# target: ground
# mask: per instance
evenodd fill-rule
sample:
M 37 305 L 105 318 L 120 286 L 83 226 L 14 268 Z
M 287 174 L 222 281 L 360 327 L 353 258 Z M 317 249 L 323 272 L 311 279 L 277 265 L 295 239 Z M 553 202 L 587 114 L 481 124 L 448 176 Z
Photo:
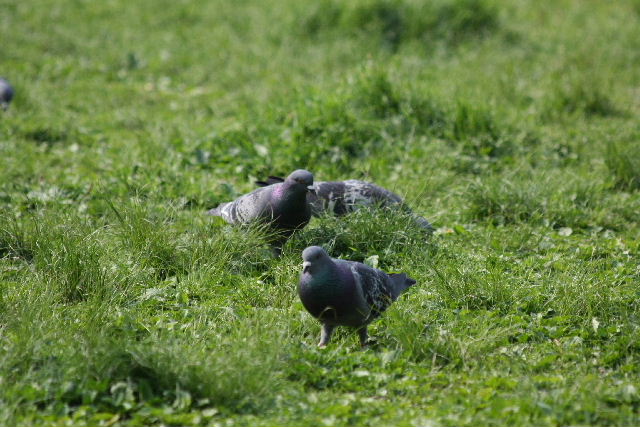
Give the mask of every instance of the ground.
M 422 426 L 501 425 L 640 425 L 640 320 L 638 314 L 640 263 L 640 5 L 639 1 L 395 0 L 261 1 L 114 0 L 100 1 L 7 0 L 0 9 L 0 74 L 14 85 L 17 94 L 9 110 L 0 114 L 0 425 L 176 425 L 399 425 Z M 285 175 L 297 168 L 309 168 L 319 180 L 366 179 L 395 191 L 438 229 L 431 239 L 401 210 L 364 210 L 345 218 L 318 217 L 288 242 L 281 258 L 273 258 L 261 227 L 232 228 L 203 212 L 254 188 L 253 181 L 272 174 Z M 322 244 L 332 256 L 374 263 L 387 272 L 406 272 L 418 282 L 370 328 L 377 345 L 361 351 L 355 333 L 340 329 L 326 350 L 316 348 L 321 326 L 303 308 L 295 292 L 303 248 Z

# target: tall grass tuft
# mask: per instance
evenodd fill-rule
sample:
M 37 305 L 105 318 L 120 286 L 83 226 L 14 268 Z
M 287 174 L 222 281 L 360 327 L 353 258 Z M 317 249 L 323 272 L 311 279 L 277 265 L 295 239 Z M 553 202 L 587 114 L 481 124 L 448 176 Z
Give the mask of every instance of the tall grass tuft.
M 428 3 L 405 0 L 376 0 L 345 3 L 326 1 L 320 3 L 302 19 L 302 32 L 310 36 L 317 37 L 324 33 L 338 32 L 346 35 L 372 38 L 383 46 L 396 50 L 402 43 L 413 40 L 428 46 L 438 43 L 455 44 L 465 40 L 488 35 L 499 28 L 498 12 L 485 0 L 444 0 Z
M 189 395 L 189 399 L 207 399 L 212 406 L 223 406 L 233 411 L 262 410 L 268 402 L 275 397 L 281 381 L 283 341 L 286 340 L 286 326 L 272 313 L 266 313 L 255 313 L 250 317 L 238 320 L 223 327 L 210 326 L 206 329 L 175 334 L 164 334 L 150 337 L 133 348 L 132 353 L 135 359 L 145 370 L 143 378 L 150 378 L 155 384 L 156 392 L 160 393 L 164 390 L 174 393 L 181 390 Z
M 21 218 L 8 214 L 3 213 L 0 217 L 0 257 L 8 256 L 14 258 L 18 258 L 27 261 L 31 261 L 34 255 L 35 247 L 34 234 L 36 231 L 34 221 L 29 219 Z
M 303 100 L 300 106 L 287 124 L 290 130 L 285 141 L 286 152 L 282 156 L 289 159 L 289 163 L 303 165 L 319 165 L 325 163 L 332 163 L 340 170 L 348 170 L 353 159 L 365 156 L 370 152 L 371 146 L 377 136 L 377 128 L 368 126 L 354 111 L 349 108 L 347 101 L 342 95 L 327 97 L 321 97 L 313 96 Z
M 506 176 L 493 176 L 471 181 L 468 191 L 467 213 L 470 219 L 487 221 L 493 225 L 519 224 L 524 223 L 550 225 L 557 228 L 566 226 L 580 228 L 596 226 L 602 219 L 600 213 L 604 206 L 601 191 L 603 183 L 584 180 L 577 176 L 567 175 L 561 172 L 555 173 L 539 173 L 535 171 L 525 170 L 519 173 Z
M 374 67 L 365 67 L 360 73 L 356 74 L 354 81 L 350 82 L 353 86 L 350 90 L 350 101 L 356 109 L 369 114 L 374 118 L 388 118 L 396 115 L 400 113 L 401 105 L 404 101 L 403 96 L 400 92 L 397 86 L 393 84 L 386 69 Z
M 579 78 L 575 77 L 567 78 L 559 78 L 552 86 L 546 97 L 542 114 L 543 118 L 550 120 L 555 120 L 565 116 L 578 114 L 587 117 L 607 117 L 616 116 L 621 114 L 621 110 L 615 103 L 610 94 L 606 90 L 606 85 L 597 78 L 591 79 L 583 77 Z
M 89 224 L 83 223 L 76 218 L 50 218 L 40 217 L 32 220 L 37 222 L 33 254 L 33 262 L 40 280 L 51 285 L 54 291 L 59 297 L 61 302 L 68 303 L 83 301 L 91 297 L 102 298 L 110 298 L 114 283 L 111 279 L 106 266 L 106 249 L 97 237 L 101 230 L 92 230 Z M 56 222 L 62 219 L 61 223 Z
M 640 189 L 640 147 L 637 141 L 623 142 L 608 142 L 606 146 L 605 157 L 605 162 L 610 172 L 613 176 L 616 188 L 627 190 L 635 190 Z
M 428 259 L 433 248 L 430 242 L 429 234 L 416 223 L 412 215 L 391 207 L 392 208 L 372 209 L 363 208 L 343 217 L 325 216 L 299 234 L 291 243 L 300 251 L 309 245 L 320 245 L 325 247 L 332 256 L 361 262 L 371 256 L 378 256 L 381 268 L 396 267 L 407 263 L 414 258 Z
M 455 141 L 461 142 L 465 152 L 471 155 L 476 156 L 498 157 L 510 153 L 512 149 L 512 140 L 503 137 L 501 128 L 496 122 L 494 115 L 488 108 L 482 106 L 469 104 L 462 102 L 458 102 L 450 118 L 450 129 L 447 135 Z
M 184 272 L 186 267 L 182 256 L 183 252 L 177 243 L 175 231 L 170 227 L 167 220 L 158 217 L 157 213 L 151 211 L 139 201 L 135 200 L 131 203 L 124 204 L 117 208 L 111 203 L 112 210 L 117 220 L 117 232 L 123 246 L 129 250 L 136 261 L 162 279 L 176 275 Z
M 429 307 L 431 312 L 426 311 L 424 306 L 417 310 L 409 304 L 403 304 L 403 309 L 395 308 L 388 313 L 388 318 L 385 322 L 388 328 L 389 339 L 395 341 L 397 346 L 412 360 L 425 364 L 434 370 L 446 367 L 450 369 L 467 369 L 478 366 L 482 359 L 511 341 L 517 329 L 510 326 L 509 323 L 490 311 L 461 309 L 455 312 L 441 310 L 436 307 Z M 469 323 L 483 326 L 478 328 L 469 327 Z

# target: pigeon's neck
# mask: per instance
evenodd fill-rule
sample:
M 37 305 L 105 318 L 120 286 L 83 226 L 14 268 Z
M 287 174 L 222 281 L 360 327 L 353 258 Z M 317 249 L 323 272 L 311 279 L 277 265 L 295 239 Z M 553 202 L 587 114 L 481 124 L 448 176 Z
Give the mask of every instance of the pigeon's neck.
M 349 290 L 344 288 L 349 286 L 352 280 L 351 276 L 347 271 L 343 271 L 332 259 L 325 264 L 321 266 L 313 273 L 312 278 L 309 282 L 309 286 L 313 291 L 327 295 L 337 295 Z
M 319 267 L 316 272 L 313 273 L 313 278 L 309 283 L 312 288 L 316 288 L 321 287 L 326 288 L 330 288 L 334 287 L 339 277 L 339 273 L 334 263 L 328 262 L 327 264 Z
M 284 182 L 272 191 L 272 200 L 275 215 L 283 215 L 288 218 L 301 216 L 303 220 L 307 214 L 307 192 L 305 188 L 294 183 Z
M 306 190 L 303 186 L 302 188 L 294 183 L 285 182 L 275 188 L 272 197 L 279 202 L 281 207 L 296 207 L 298 210 L 300 205 L 306 205 Z

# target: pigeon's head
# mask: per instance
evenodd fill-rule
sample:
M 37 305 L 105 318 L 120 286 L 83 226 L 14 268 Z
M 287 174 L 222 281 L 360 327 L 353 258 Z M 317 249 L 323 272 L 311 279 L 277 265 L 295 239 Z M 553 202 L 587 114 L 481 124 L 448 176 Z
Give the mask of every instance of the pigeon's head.
M 316 190 L 313 186 L 314 178 L 312 173 L 306 170 L 300 169 L 291 173 L 286 179 L 290 184 L 302 187 L 309 191 L 313 192 Z
M 330 258 L 327 253 L 322 247 L 316 246 L 310 246 L 305 249 L 302 253 L 303 263 L 303 274 L 308 273 L 313 274 L 314 270 L 316 272 L 318 267 L 326 263 Z

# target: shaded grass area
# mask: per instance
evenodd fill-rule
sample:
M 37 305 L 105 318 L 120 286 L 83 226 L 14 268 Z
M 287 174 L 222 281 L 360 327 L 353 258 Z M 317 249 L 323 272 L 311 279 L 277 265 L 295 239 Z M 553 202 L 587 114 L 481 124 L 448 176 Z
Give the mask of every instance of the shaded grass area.
M 556 4 L 479 0 L 380 0 L 348 2 L 153 2 L 57 3 L 41 0 L 34 3 L 8 2 L 0 19 L 0 72 L 16 85 L 16 100 L 0 118 L 0 424 L 13 425 L 586 425 L 638 425 L 638 289 L 640 253 L 637 100 L 640 17 L 637 2 L 562 1 Z M 252 189 L 254 179 L 302 167 L 312 170 L 319 180 L 364 178 L 394 190 L 438 229 L 430 239 L 407 213 L 388 209 L 364 210 L 343 218 L 319 217 L 285 244 L 283 258 L 272 258 L 263 226 L 231 228 L 202 212 Z M 305 311 L 295 293 L 302 249 L 311 244 L 324 246 L 333 256 L 376 263 L 387 272 L 405 271 L 419 282 L 370 328 L 377 345 L 360 351 L 353 333 L 340 329 L 328 350 L 314 348 L 320 327 Z
M 486 1 L 478 0 L 441 1 L 428 3 L 412 1 L 379 0 L 352 2 L 348 4 L 332 1 L 323 1 L 316 5 L 302 20 L 299 31 L 308 36 L 320 38 L 330 34 L 334 37 L 361 37 L 375 40 L 384 48 L 395 50 L 402 43 L 416 41 L 428 50 L 436 43 L 455 44 L 469 38 L 478 38 L 499 30 L 499 21 L 495 6 Z

